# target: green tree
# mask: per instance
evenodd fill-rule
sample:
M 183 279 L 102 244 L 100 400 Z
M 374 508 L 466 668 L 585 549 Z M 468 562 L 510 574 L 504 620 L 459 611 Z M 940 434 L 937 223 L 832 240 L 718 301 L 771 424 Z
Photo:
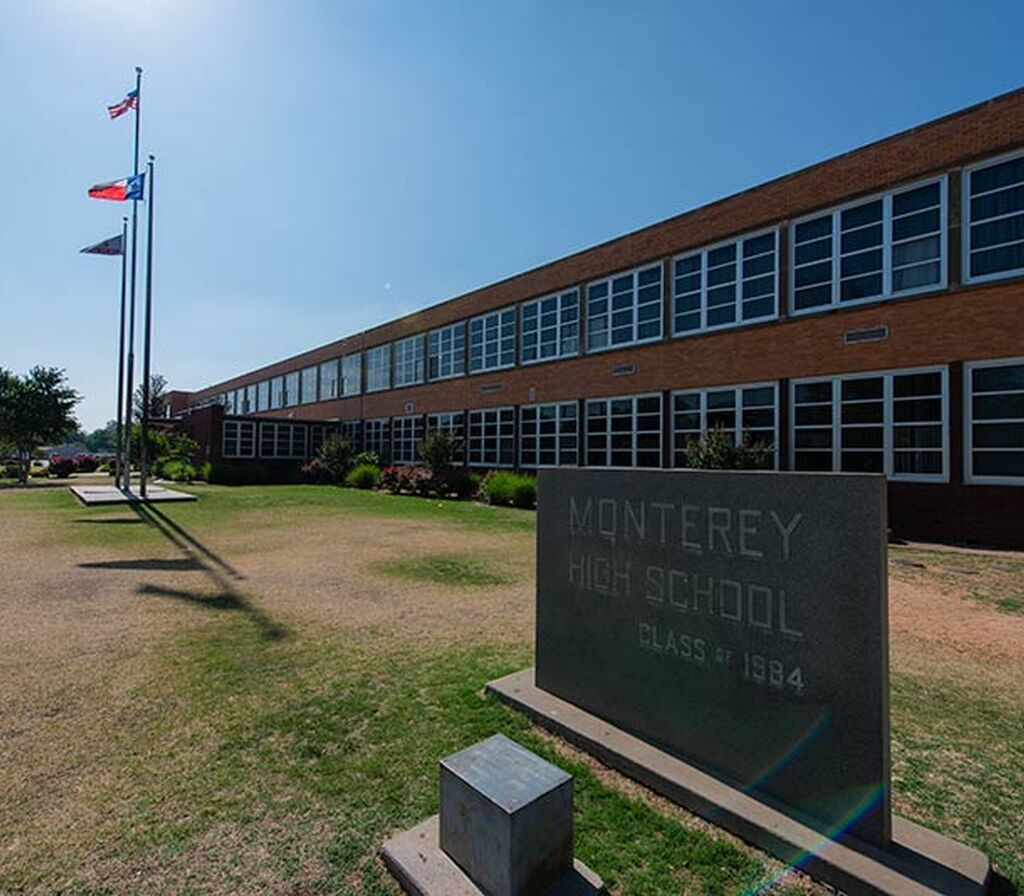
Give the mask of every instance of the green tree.
M 425 438 L 419 442 L 417 449 L 420 458 L 426 467 L 436 474 L 448 471 L 452 466 L 456 458 L 462 452 L 462 440 L 449 431 L 441 430 L 432 430 L 427 433 Z
M 81 396 L 67 385 L 65 372 L 58 368 L 47 368 L 36 366 L 23 378 L 0 367 L 0 443 L 17 453 L 19 465 L 19 479 L 23 484 L 27 483 L 33 451 L 44 444 L 58 442 L 77 430 L 78 425 L 73 415 L 75 405 L 81 400 Z
M 326 470 L 331 482 L 335 484 L 342 484 L 346 476 L 353 466 L 355 452 L 350 442 L 342 436 L 331 435 L 324 439 L 317 451 L 317 456 Z
M 748 432 L 743 433 L 738 445 L 734 439 L 733 433 L 718 426 L 703 433 L 699 439 L 690 442 L 687 446 L 687 466 L 696 469 L 752 470 L 770 468 L 774 447 L 772 443 L 760 440 L 752 440 Z
M 87 449 L 93 453 L 116 453 L 117 429 L 116 421 L 111 420 L 104 426 L 84 435 L 83 441 Z
M 149 405 L 149 419 L 157 419 L 166 417 L 169 404 L 167 393 L 167 381 L 165 377 L 159 374 L 151 374 L 149 381 L 150 386 Z M 143 416 L 143 410 L 145 406 L 144 384 L 140 384 L 136 389 L 133 399 L 133 412 L 136 420 L 141 420 Z

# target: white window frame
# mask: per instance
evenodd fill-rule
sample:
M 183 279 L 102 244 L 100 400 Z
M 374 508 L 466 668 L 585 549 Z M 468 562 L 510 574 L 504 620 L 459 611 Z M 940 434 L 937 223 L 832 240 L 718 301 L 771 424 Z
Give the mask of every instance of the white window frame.
M 883 472 L 888 482 L 950 483 L 950 452 L 949 365 L 930 365 L 918 367 L 893 369 L 847 374 L 804 377 L 790 380 L 788 400 L 789 420 L 789 470 L 796 470 L 796 407 L 795 394 L 797 386 L 808 383 L 829 381 L 831 385 L 832 418 L 831 422 L 832 442 L 831 446 L 832 460 L 831 472 L 841 472 L 842 399 L 841 386 L 843 381 L 883 377 L 883 447 Z M 941 374 L 942 438 L 942 472 L 938 474 L 894 473 L 895 444 L 894 435 L 895 428 L 894 415 L 893 377 L 937 372 Z
M 469 465 L 478 468 L 514 468 L 517 455 L 517 440 L 516 427 L 517 415 L 514 405 L 490 408 L 479 408 L 468 411 L 465 420 L 465 454 Z M 483 458 L 486 453 L 486 437 L 478 452 L 473 439 L 473 415 L 481 415 L 482 419 L 481 424 L 485 429 L 488 424 L 487 415 L 495 415 L 494 424 L 498 427 L 497 442 L 497 455 L 499 459 L 502 453 L 501 446 L 502 435 L 500 429 L 502 425 L 501 414 L 509 413 L 512 425 L 510 461 L 506 463 L 490 462 L 485 459 L 477 460 L 478 456 Z
M 466 338 L 468 375 L 477 375 L 515 367 L 516 363 L 518 339 L 518 314 L 516 306 L 511 305 L 469 319 L 467 323 L 467 333 Z M 497 333 L 497 351 L 498 363 L 488 366 L 486 361 L 487 355 L 487 319 L 498 318 Z M 502 317 L 510 312 L 512 316 L 512 336 L 513 346 L 510 361 L 504 364 L 501 360 L 502 353 L 501 343 L 506 339 L 502 330 L 503 326 Z M 481 367 L 473 369 L 472 364 L 473 352 L 472 348 L 473 340 L 473 324 L 479 321 L 482 329 L 482 340 Z
M 285 382 L 283 374 L 271 379 L 271 386 L 270 409 L 273 410 L 283 409 L 285 406 Z
M 319 365 L 313 365 L 305 368 L 300 371 L 300 403 L 305 404 L 315 403 L 319 401 Z M 307 378 L 311 376 L 313 383 L 311 391 L 313 397 L 307 398 L 309 390 L 307 386 Z
M 222 457 L 226 459 L 250 459 L 256 457 L 257 443 L 256 421 L 232 420 L 224 420 L 222 430 Z M 250 442 L 252 447 L 250 453 L 243 453 L 241 450 L 243 430 L 248 431 Z M 228 453 L 227 446 L 229 441 L 233 441 L 236 446 L 236 452 Z M 234 435 L 229 435 L 229 428 L 234 431 Z
M 270 404 L 271 384 L 269 380 L 262 380 L 257 385 L 257 401 L 256 412 L 263 412 L 270 409 Z
M 366 380 L 365 393 L 389 391 L 392 387 L 391 371 L 391 343 L 386 343 L 365 350 Z M 382 385 L 373 385 L 373 379 L 374 373 L 383 370 L 386 382 Z
M 340 360 L 339 385 L 339 397 L 347 397 L 362 394 L 362 371 L 363 365 L 361 353 L 357 352 L 343 356 Z M 354 384 L 349 382 L 354 379 Z
M 520 406 L 519 413 L 518 449 L 519 466 L 529 469 L 538 469 L 560 467 L 575 467 L 579 465 L 579 456 L 582 445 L 582 428 L 579 404 L 577 401 L 562 401 L 558 402 L 546 402 Z M 554 451 L 556 459 L 555 464 L 544 464 L 539 462 L 540 446 L 540 432 L 531 437 L 537 441 L 536 453 L 539 461 L 535 464 L 525 462 L 524 437 L 524 418 L 528 412 L 536 412 L 538 417 L 538 427 L 540 410 L 545 407 L 555 407 L 555 416 Z M 576 460 L 571 464 L 562 464 L 557 461 L 564 450 L 562 445 L 563 437 L 561 429 L 563 407 L 573 407 L 575 414 L 576 431 L 574 436 L 576 444 L 575 453 Z
M 425 435 L 432 431 L 440 431 L 448 433 L 460 441 L 461 446 L 455 454 L 453 461 L 458 464 L 463 463 L 466 455 L 466 418 L 465 411 L 444 411 L 427 413 L 424 431 Z M 435 425 L 431 426 L 431 420 Z
M 362 444 L 364 450 L 377 453 L 382 466 L 391 465 L 391 446 L 392 430 L 390 417 L 381 417 L 377 418 L 370 418 L 363 421 L 362 432 Z M 371 430 L 383 429 L 383 435 L 374 432 L 374 442 L 380 435 L 379 444 L 371 445 Z
M 391 421 L 391 463 L 395 465 L 415 465 L 418 461 L 418 444 L 424 438 L 426 431 L 426 423 L 424 415 L 419 414 L 392 417 Z M 406 449 L 412 449 L 408 453 Z
M 1024 150 L 1019 150 L 982 160 L 964 168 L 961 175 L 961 280 L 966 285 L 973 285 L 1013 278 L 1024 277 L 1024 267 L 974 277 L 970 276 L 970 257 L 971 253 L 970 242 L 971 218 L 969 186 L 971 173 L 978 170 L 1011 161 L 1024 156 Z M 1016 211 L 1013 215 L 1020 214 Z
M 532 365 L 566 358 L 579 357 L 582 345 L 582 320 L 580 291 L 577 286 L 559 291 L 525 302 L 520 306 L 519 321 L 519 358 L 522 365 Z M 556 353 L 547 357 L 540 356 L 542 326 L 540 318 L 541 314 L 541 304 L 552 299 L 556 300 L 557 310 L 556 314 L 555 335 Z M 576 305 L 576 350 L 571 352 L 562 352 L 563 334 L 563 303 L 570 299 L 575 299 Z M 537 358 L 526 360 L 527 336 L 524 324 L 527 309 L 537 306 L 537 329 L 531 334 L 536 344 Z
M 700 395 L 700 431 L 702 435 L 708 433 L 708 393 L 730 392 L 734 393 L 734 409 L 736 425 L 734 429 L 734 444 L 740 446 L 745 431 L 742 425 L 742 394 L 744 390 L 769 388 L 773 389 L 774 411 L 774 424 L 772 432 L 774 464 L 766 469 L 778 470 L 780 461 L 779 421 L 780 417 L 779 396 L 779 383 L 773 380 L 760 382 L 688 388 L 673 390 L 670 394 L 670 403 L 666 412 L 669 416 L 671 443 L 670 459 L 674 469 L 686 469 L 675 465 L 675 442 L 676 438 L 675 415 L 675 398 L 679 395 Z
M 301 395 L 300 391 L 301 387 L 299 370 L 294 370 L 284 374 L 284 391 L 285 407 L 291 407 L 298 406 L 301 402 Z
M 306 454 L 307 437 L 306 426 L 302 424 L 270 422 L 261 422 L 259 426 L 258 441 L 258 452 L 260 457 L 266 459 L 304 459 Z M 289 446 L 288 453 L 279 453 L 278 448 L 279 430 L 285 427 L 289 428 Z M 296 455 L 293 450 L 294 442 L 293 435 L 296 427 L 303 432 L 303 444 L 302 451 Z M 264 433 L 273 430 L 273 439 L 272 443 L 274 447 L 272 453 L 264 453 L 262 449 L 263 445 Z
M 661 259 L 618 272 L 588 282 L 585 287 L 582 301 L 586 302 L 586 332 L 582 332 L 580 337 L 586 347 L 586 354 L 594 354 L 621 349 L 628 347 L 662 341 L 665 335 L 664 315 L 666 290 L 664 264 Z M 632 340 L 616 344 L 612 343 L 612 315 L 616 312 L 612 309 L 613 281 L 630 274 L 633 278 L 632 326 Z M 637 334 L 640 325 L 638 292 L 642 288 L 639 284 L 639 274 L 653 268 L 659 269 L 658 334 L 638 339 Z M 605 283 L 608 290 L 605 298 L 608 303 L 608 324 L 607 329 L 608 345 L 594 348 L 590 343 L 590 322 L 592 318 L 590 302 L 590 287 Z
M 781 253 L 781 227 L 775 226 L 743 234 L 702 247 L 676 254 L 670 261 L 671 288 L 669 294 L 672 339 L 681 339 L 706 333 L 752 325 L 778 319 L 780 306 L 779 297 Z M 744 279 L 742 271 L 743 261 L 742 248 L 744 242 L 761 237 L 771 233 L 775 234 L 773 285 L 773 311 L 769 314 L 747 320 L 742 319 L 743 301 L 742 291 Z M 708 253 L 731 244 L 737 244 L 737 270 L 735 306 L 737 313 L 737 321 L 714 325 L 708 325 Z M 675 298 L 676 262 L 698 255 L 701 256 L 700 325 L 696 330 L 676 330 Z
M 250 414 L 256 412 L 257 398 L 257 385 L 254 383 L 245 387 L 245 397 L 244 399 L 245 413 Z
M 648 392 L 635 394 L 588 398 L 584 400 L 581 431 L 583 458 L 585 466 L 597 469 L 663 469 L 665 449 L 664 438 L 666 411 L 664 397 L 661 392 Z M 589 455 L 590 419 L 589 408 L 592 403 L 601 401 L 608 402 L 626 400 L 632 401 L 632 425 L 631 464 L 627 467 L 610 465 L 610 461 L 613 451 L 609 428 L 605 451 L 606 463 L 601 465 L 591 464 Z M 659 426 L 658 430 L 659 442 L 658 452 L 659 462 L 656 466 L 638 466 L 637 461 L 638 448 L 637 441 L 637 401 L 646 398 L 657 398 L 659 403 Z M 610 416 L 606 413 L 606 420 L 610 420 Z
M 1003 358 L 979 361 L 965 362 L 963 368 L 963 378 L 964 434 L 963 441 L 964 449 L 963 480 L 966 484 L 977 485 L 1024 486 L 1024 477 L 973 475 L 973 423 L 973 392 L 971 380 L 972 371 L 979 368 L 984 369 L 1003 366 L 1016 366 L 1024 364 L 1024 356 Z M 986 420 L 981 422 L 1001 422 L 996 420 Z M 1021 422 L 1014 419 L 1008 422 Z
M 939 292 L 948 289 L 948 238 L 949 222 L 948 177 L 944 174 L 909 183 L 838 205 L 824 208 L 791 221 L 788 230 L 788 288 L 787 303 L 789 317 L 795 317 L 824 313 L 840 309 L 901 299 L 927 293 Z M 893 271 L 892 208 L 894 196 L 937 183 L 939 187 L 940 201 L 939 205 L 940 217 L 939 243 L 940 247 L 940 277 L 939 282 L 897 292 L 892 291 L 892 275 Z M 841 257 L 841 216 L 844 211 L 878 200 L 883 201 L 882 234 L 882 292 L 877 295 L 845 301 L 840 301 L 841 279 L 840 271 Z M 795 305 L 795 293 L 796 247 L 795 232 L 798 225 L 826 216 L 832 217 L 831 301 L 827 304 L 796 310 Z
M 428 332 L 427 336 L 426 363 L 426 378 L 431 382 L 465 376 L 467 364 L 468 332 L 467 321 L 463 320 Z M 431 360 L 436 357 L 438 361 L 438 375 L 430 375 Z M 431 343 L 436 336 L 437 352 L 432 352 Z M 462 334 L 461 348 L 458 344 L 457 334 L 460 329 Z M 450 370 L 446 373 L 441 372 L 446 368 Z
M 340 360 L 336 358 L 319 364 L 319 372 L 318 401 L 323 402 L 339 398 Z
M 421 384 L 425 381 L 426 347 L 424 334 L 417 334 L 394 342 L 393 341 L 391 351 L 393 369 L 392 374 L 392 387 L 396 389 Z M 411 370 L 411 378 L 404 378 Z

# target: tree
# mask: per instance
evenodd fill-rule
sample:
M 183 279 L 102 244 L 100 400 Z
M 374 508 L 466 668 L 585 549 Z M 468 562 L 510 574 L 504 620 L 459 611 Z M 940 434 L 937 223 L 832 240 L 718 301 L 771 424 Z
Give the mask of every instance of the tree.
M 150 379 L 149 412 L 148 419 L 158 419 L 166 416 L 169 400 L 167 394 L 167 381 L 165 377 L 159 374 L 151 374 Z M 142 419 L 145 405 L 144 384 L 140 384 L 136 389 L 133 400 L 133 412 L 137 421 Z
M 117 421 L 111 420 L 103 427 L 84 435 L 83 441 L 87 449 L 93 453 L 114 453 L 117 449 Z
M 33 450 L 42 445 L 60 441 L 79 428 L 72 411 L 82 397 L 67 385 L 65 372 L 58 368 L 45 368 L 36 366 L 24 378 L 0 367 L 0 444 L 8 445 L 17 453 L 19 464 L 19 479 L 23 484 L 27 483 Z
M 722 469 L 747 470 L 768 469 L 771 465 L 774 448 L 772 443 L 761 440 L 753 440 L 748 432 L 743 432 L 738 445 L 732 433 L 720 427 L 715 427 L 704 432 L 699 439 L 690 442 L 687 446 L 687 466 L 696 469 Z
M 445 472 L 451 468 L 456 458 L 462 450 L 462 440 L 449 431 L 443 430 L 430 430 L 424 439 L 419 442 L 417 448 L 419 456 L 425 465 L 435 474 Z

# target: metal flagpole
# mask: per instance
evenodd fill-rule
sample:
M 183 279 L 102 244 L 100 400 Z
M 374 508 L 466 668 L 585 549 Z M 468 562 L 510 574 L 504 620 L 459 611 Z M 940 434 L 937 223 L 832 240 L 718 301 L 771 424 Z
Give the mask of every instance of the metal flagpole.
M 124 489 L 130 489 L 131 457 L 132 408 L 134 385 L 134 356 L 136 305 L 137 237 L 137 212 L 138 200 L 133 198 L 132 223 L 132 254 L 130 284 L 127 389 L 125 397 L 125 464 Z M 136 92 L 134 146 L 134 176 L 137 177 L 139 172 L 139 144 L 141 105 L 141 87 L 142 67 L 136 67 Z
M 126 286 L 127 274 L 127 215 L 122 218 L 121 249 L 121 258 L 120 322 L 119 331 L 118 367 L 117 395 L 115 484 L 120 485 L 124 461 L 123 422 L 124 400 L 125 348 Z
M 143 402 L 141 424 L 140 496 L 146 499 L 148 470 L 148 436 L 150 405 L 150 381 L 152 318 L 152 272 L 154 205 L 154 156 L 150 153 L 147 168 L 147 246 L 143 346 Z

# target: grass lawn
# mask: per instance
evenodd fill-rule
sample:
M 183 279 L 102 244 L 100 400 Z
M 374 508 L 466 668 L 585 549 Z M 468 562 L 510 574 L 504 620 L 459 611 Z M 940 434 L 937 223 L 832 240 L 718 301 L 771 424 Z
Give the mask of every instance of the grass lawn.
M 768 886 L 781 892 L 827 892 L 761 854 L 595 763 L 482 693 L 485 682 L 532 662 L 534 515 L 528 512 L 311 486 L 234 488 L 196 486 L 200 501 L 138 513 L 126 508 L 82 508 L 65 490 L 0 491 L 0 839 L 0 893 L 284 893 L 397 894 L 376 853 L 383 840 L 437 810 L 437 759 L 500 730 L 576 775 L 577 854 L 621 894 L 746 893 Z M 1004 590 L 987 567 L 972 576 L 944 571 L 990 562 L 988 555 L 943 555 L 942 566 L 926 551 L 903 548 L 893 556 L 893 756 L 896 811 L 969 842 L 992 856 L 1005 894 L 1024 886 L 1024 847 L 1018 835 L 1024 788 L 1024 616 L 986 596 Z M 921 601 L 930 601 L 949 627 L 926 625 Z

